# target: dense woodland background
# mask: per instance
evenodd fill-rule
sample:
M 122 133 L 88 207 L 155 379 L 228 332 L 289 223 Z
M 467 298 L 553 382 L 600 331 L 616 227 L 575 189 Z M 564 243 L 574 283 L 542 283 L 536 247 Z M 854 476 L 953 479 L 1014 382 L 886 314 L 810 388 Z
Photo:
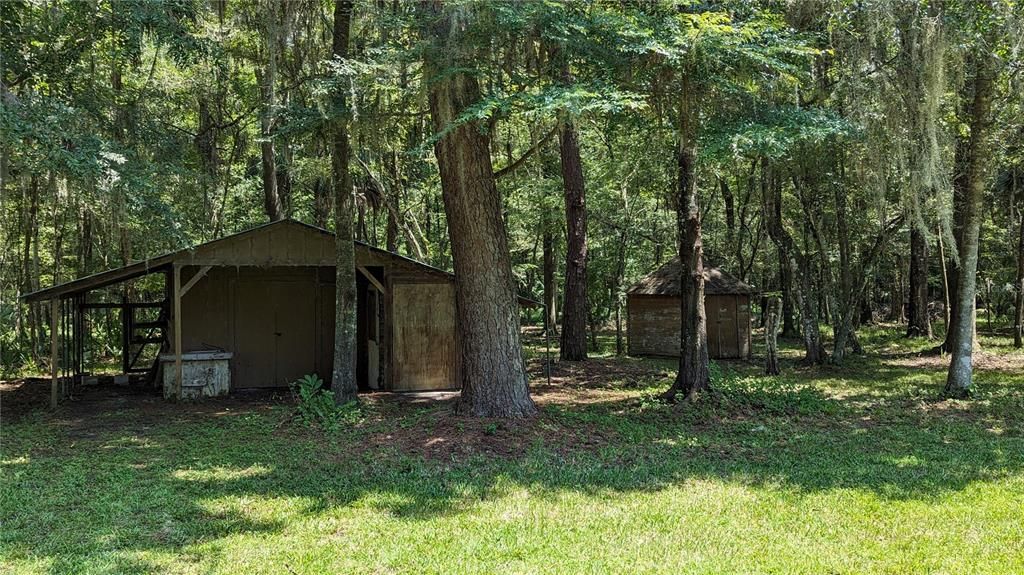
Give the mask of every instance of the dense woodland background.
M 701 241 L 704 261 L 782 299 L 783 337 L 803 337 L 810 362 L 837 362 L 857 348 L 857 326 L 876 321 L 903 322 L 909 336 L 932 336 L 941 345 L 965 253 L 978 253 L 976 285 L 981 330 L 1020 330 L 1024 293 L 1024 70 L 1021 7 L 1002 2 L 945 1 L 643 2 L 354 2 L 346 58 L 336 57 L 337 6 L 329 0 L 139 0 L 87 1 L 0 1 L 0 179 L 0 340 L 4 375 L 46 367 L 47 307 L 23 305 L 17 298 L 40 288 L 287 217 L 332 229 L 335 191 L 344 181 L 331 173 L 339 124 L 348 130 L 354 238 L 451 270 L 454 240 L 473 245 L 473 231 L 449 224 L 438 159 L 452 139 L 487 136 L 515 289 L 546 304 L 560 327 L 565 359 L 584 358 L 600 330 L 624 331 L 624 292 L 633 281 Z M 117 321 L 93 326 L 98 341 L 116 342 Z M 544 325 L 536 310 L 528 320 Z

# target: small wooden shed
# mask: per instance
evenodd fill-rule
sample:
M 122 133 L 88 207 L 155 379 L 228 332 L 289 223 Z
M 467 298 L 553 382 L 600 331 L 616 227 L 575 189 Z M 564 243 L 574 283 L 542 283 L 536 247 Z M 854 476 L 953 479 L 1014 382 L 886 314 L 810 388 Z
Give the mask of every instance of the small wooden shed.
M 82 375 L 82 314 L 92 308 L 116 308 L 122 312 L 124 372 L 149 371 L 155 376 L 155 367 L 133 365 L 142 345 L 156 345 L 176 359 L 172 364 L 181 382 L 182 356 L 216 351 L 230 354 L 231 389 L 284 387 L 306 374 L 315 373 L 329 383 L 333 364 L 335 289 L 335 238 L 329 231 L 292 220 L 283 220 L 192 247 L 48 288 L 25 296 L 25 301 L 51 301 L 55 333 L 61 333 L 64 344 L 59 353 L 56 337 L 52 352 L 62 371 L 54 373 L 55 390 L 59 374 L 65 383 Z M 454 274 L 356 241 L 357 293 L 357 378 L 360 388 L 399 391 L 453 389 L 459 387 Z M 94 302 L 89 294 L 94 290 L 149 274 L 165 275 L 165 298 L 155 302 Z M 159 309 L 156 319 L 138 320 L 138 310 Z
M 627 290 L 627 310 L 628 354 L 635 356 L 653 356 L 678 357 L 680 350 L 681 312 L 681 266 L 679 258 L 675 258 L 643 278 Z M 750 297 L 757 291 L 751 286 L 738 280 L 717 267 L 707 267 L 705 271 L 705 308 L 707 319 L 708 350 L 710 358 L 749 358 L 751 345 Z

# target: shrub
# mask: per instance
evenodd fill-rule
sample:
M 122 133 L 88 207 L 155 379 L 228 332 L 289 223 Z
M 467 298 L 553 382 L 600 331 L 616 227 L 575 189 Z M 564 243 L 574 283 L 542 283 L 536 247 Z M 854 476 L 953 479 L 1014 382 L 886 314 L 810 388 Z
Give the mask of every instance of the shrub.
M 326 431 L 336 431 L 345 423 L 356 424 L 360 418 L 359 405 L 354 401 L 342 406 L 336 405 L 333 392 L 323 388 L 324 381 L 316 374 L 308 374 L 290 385 L 297 402 L 296 415 L 298 419 L 308 426 L 318 425 Z

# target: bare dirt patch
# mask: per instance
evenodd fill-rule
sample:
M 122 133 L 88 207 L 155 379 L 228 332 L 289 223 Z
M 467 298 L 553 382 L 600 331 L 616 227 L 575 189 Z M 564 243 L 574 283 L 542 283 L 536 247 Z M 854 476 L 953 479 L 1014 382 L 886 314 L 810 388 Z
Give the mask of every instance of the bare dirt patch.
M 610 431 L 587 423 L 567 424 L 545 410 L 545 406 L 563 402 L 559 400 L 577 395 L 573 390 L 541 392 L 533 388 L 533 396 L 542 411 L 537 417 L 516 419 L 481 418 L 456 415 L 454 411 L 457 392 L 437 392 L 430 394 L 373 393 L 360 396 L 369 418 L 360 425 L 367 433 L 365 441 L 361 442 L 360 451 L 364 453 L 385 450 L 436 461 L 456 461 L 478 456 L 512 459 L 523 457 L 534 447 L 539 446 L 565 454 L 575 451 L 593 449 L 606 444 L 612 439 Z

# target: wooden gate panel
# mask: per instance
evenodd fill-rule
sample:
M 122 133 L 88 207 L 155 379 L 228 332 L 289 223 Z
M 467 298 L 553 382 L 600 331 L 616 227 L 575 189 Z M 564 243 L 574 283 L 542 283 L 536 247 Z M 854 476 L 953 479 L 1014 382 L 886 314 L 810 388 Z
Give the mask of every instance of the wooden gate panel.
M 392 389 L 397 391 L 447 389 L 457 387 L 457 363 L 454 286 L 450 283 L 396 283 L 392 285 L 393 310 L 392 319 L 393 340 L 393 370 Z

